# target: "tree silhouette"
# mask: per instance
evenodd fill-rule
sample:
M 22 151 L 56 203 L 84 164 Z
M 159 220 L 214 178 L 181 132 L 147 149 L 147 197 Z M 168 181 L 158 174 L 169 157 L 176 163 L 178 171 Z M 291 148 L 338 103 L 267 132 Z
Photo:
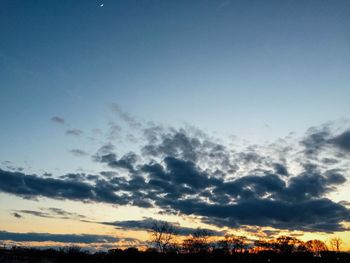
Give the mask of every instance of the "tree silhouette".
M 242 236 L 238 236 L 234 235 L 230 234 L 232 235 L 225 235 L 224 239 L 218 241 L 218 245 L 219 249 L 223 250 L 227 254 L 239 252 L 242 253 L 247 247 L 246 241 L 246 237 Z
M 191 234 L 190 238 L 184 240 L 183 244 L 183 248 L 186 252 L 191 253 L 209 252 L 209 244 L 208 240 L 211 235 L 212 234 L 208 231 L 203 229 L 198 228 L 195 232 Z
M 260 251 L 273 250 L 274 248 L 274 242 L 272 242 L 269 240 L 260 238 L 259 240 L 255 240 L 254 242 L 254 246 L 256 251 Z
M 338 237 L 335 237 L 331 239 L 330 240 L 329 242 L 331 247 L 333 251 L 335 251 L 339 253 L 340 251 L 340 249 L 343 243 L 343 240 L 342 239 Z
M 170 247 L 172 247 L 172 243 L 175 239 L 177 232 L 174 226 L 168 222 L 164 221 L 154 221 L 152 226 L 151 229 L 151 242 L 155 244 L 156 248 L 162 253 L 163 253 L 167 252 Z
M 287 236 L 279 236 L 274 243 L 274 247 L 278 252 L 283 253 L 291 253 L 296 250 L 299 244 L 301 244 L 301 241 L 293 237 Z
M 310 240 L 305 243 L 305 244 L 307 248 L 310 252 L 313 252 L 316 257 L 320 257 L 321 256 L 321 252 L 326 251 L 328 251 L 328 249 L 326 245 L 323 241 L 315 239 L 316 240 Z

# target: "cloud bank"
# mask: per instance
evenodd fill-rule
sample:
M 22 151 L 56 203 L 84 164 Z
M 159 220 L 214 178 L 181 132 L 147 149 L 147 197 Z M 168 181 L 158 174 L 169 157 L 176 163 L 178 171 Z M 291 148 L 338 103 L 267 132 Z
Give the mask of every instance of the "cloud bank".
M 123 241 L 133 242 L 138 240 L 130 238 L 121 238 L 104 235 L 95 235 L 83 234 L 79 235 L 75 234 L 60 234 L 38 233 L 18 233 L 14 232 L 0 231 L 0 240 L 9 240 L 19 242 L 45 242 L 49 241 L 53 242 L 72 243 L 109 243 Z
M 269 145 L 267 150 L 255 145 L 238 151 L 208 136 L 201 131 L 193 129 L 176 129 L 153 125 L 137 125 L 135 120 L 122 112 L 118 107 L 113 110 L 130 125 L 142 133 L 144 143 L 137 152 L 128 152 L 119 156 L 111 142 L 104 145 L 93 156 L 93 160 L 109 169 L 98 174 L 71 173 L 55 178 L 15 171 L 0 170 L 0 191 L 25 198 L 36 199 L 42 197 L 64 200 L 64 199 L 86 202 L 102 202 L 117 205 L 131 205 L 145 208 L 156 207 L 164 213 L 200 216 L 203 222 L 222 227 L 238 227 L 246 225 L 294 230 L 329 232 L 346 230 L 343 223 L 350 221 L 350 211 L 343 202 L 336 203 L 327 196 L 346 182 L 345 172 L 350 150 L 350 130 L 335 134 L 327 127 L 311 128 L 295 149 L 283 141 Z M 113 222 L 116 227 L 144 228 L 135 221 Z M 298 168 L 292 172 L 288 165 L 293 162 Z

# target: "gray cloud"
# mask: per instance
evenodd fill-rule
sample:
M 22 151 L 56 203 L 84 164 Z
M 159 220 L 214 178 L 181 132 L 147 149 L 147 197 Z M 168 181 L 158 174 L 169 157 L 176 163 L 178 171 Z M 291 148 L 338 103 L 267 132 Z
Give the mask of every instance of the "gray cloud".
M 127 238 L 121 238 L 104 235 L 74 234 L 60 234 L 38 233 L 18 233 L 14 232 L 0 231 L 0 240 L 9 240 L 19 242 L 41 242 L 50 241 L 54 242 L 73 243 L 108 243 L 122 241 L 128 241 L 130 242 L 137 241 L 137 239 Z
M 132 172 L 134 171 L 134 166 L 138 158 L 138 157 L 135 153 L 131 152 L 130 152 L 122 156 L 118 161 L 116 154 L 112 153 L 107 154 L 100 156 L 96 155 L 96 160 L 102 163 L 106 163 L 109 167 L 114 168 L 123 168 Z
M 70 152 L 71 153 L 75 156 L 79 157 L 88 156 L 89 154 L 83 150 L 79 149 L 74 149 L 70 150 Z
M 22 214 L 20 214 L 16 212 L 15 212 L 11 214 L 16 218 L 20 218 L 19 219 L 24 217 L 20 215 Z
M 333 148 L 342 151 L 346 153 L 350 153 L 350 130 L 347 130 L 339 134 L 333 134 L 327 126 L 322 128 L 313 128 L 309 129 L 308 134 L 301 142 L 305 149 L 305 153 L 308 155 L 313 155 L 317 154 L 322 150 L 326 148 Z
M 14 214 L 18 215 L 20 219 L 21 216 L 22 218 L 22 214 L 25 214 L 38 217 L 49 218 L 68 219 L 81 220 L 85 220 L 89 219 L 85 216 L 77 213 L 65 211 L 65 210 L 58 208 L 41 208 L 40 211 L 34 210 L 15 210 Z
M 65 124 L 65 119 L 61 117 L 55 116 L 51 118 L 51 122 L 52 121 L 59 124 Z
M 105 202 L 108 203 L 124 204 L 128 203 L 126 196 L 125 197 L 116 195 L 115 192 L 119 189 L 105 181 L 97 181 L 95 185 L 70 179 L 59 179 L 43 177 L 40 177 L 36 175 L 28 175 L 18 172 L 13 172 L 5 171 L 0 169 L 0 191 L 13 194 L 27 198 L 45 197 L 57 199 L 65 199 L 85 201 Z
M 128 113 L 123 111 L 119 105 L 114 103 L 111 106 L 112 111 L 116 113 L 120 118 L 121 119 L 132 128 L 141 128 L 142 126 L 141 122 L 138 121 Z
M 86 202 L 103 202 L 118 205 L 132 205 L 146 208 L 151 207 L 160 208 L 162 212 L 167 213 L 201 216 L 203 221 L 219 226 L 236 227 L 244 225 L 270 226 L 282 229 L 289 229 L 330 232 L 344 230 L 342 221 L 350 221 L 350 210 L 341 202 L 337 203 L 325 197 L 345 182 L 344 170 L 339 167 L 335 167 L 332 161 L 332 168 L 328 168 L 327 162 L 318 162 L 311 156 L 316 155 L 326 147 L 335 147 L 343 151 L 347 149 L 347 133 L 334 135 L 328 130 L 311 129 L 301 143 L 304 149 L 300 172 L 292 175 L 285 160 L 289 157 L 279 150 L 277 161 L 271 156 L 262 154 L 257 147 L 250 147 L 240 152 L 233 152 L 223 145 L 203 134 L 182 129 L 166 129 L 159 126 L 151 126 L 144 130 L 146 144 L 141 147 L 142 154 L 138 155 L 134 152 L 127 153 L 118 158 L 113 145 L 107 144 L 101 147 L 94 156 L 94 160 L 108 166 L 112 171 L 102 172 L 98 175 L 91 175 L 75 173 L 63 175 L 58 178 L 29 175 L 19 172 L 0 170 L 0 191 L 31 199 L 42 197 L 75 200 Z M 123 224 L 138 224 L 135 222 L 117 223 L 121 228 Z M 118 173 L 121 168 L 120 174 L 129 173 L 124 177 Z
M 109 225 L 114 226 L 119 229 L 137 230 L 150 231 L 151 231 L 153 226 L 157 221 L 157 220 L 150 218 L 145 218 L 141 220 L 128 220 L 124 221 L 106 222 L 102 222 L 101 224 Z M 181 227 L 178 223 L 166 222 L 173 226 L 174 229 L 177 234 L 186 236 L 191 234 L 195 232 L 198 228 Z M 210 234 L 214 235 L 222 236 L 227 232 L 223 231 L 217 231 L 209 229 L 205 229 L 201 228 Z
M 66 135 L 68 135 L 79 136 L 83 134 L 83 131 L 79 129 L 71 129 L 66 131 Z
M 340 149 L 348 153 L 350 153 L 350 130 L 348 130 L 334 137 L 330 140 L 330 144 L 331 143 Z

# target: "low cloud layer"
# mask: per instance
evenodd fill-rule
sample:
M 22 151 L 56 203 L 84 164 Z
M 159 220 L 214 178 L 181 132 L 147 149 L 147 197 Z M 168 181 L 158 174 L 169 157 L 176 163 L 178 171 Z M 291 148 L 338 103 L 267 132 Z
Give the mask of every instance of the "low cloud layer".
M 150 218 L 145 218 L 141 220 L 127 220 L 123 221 L 107 222 L 102 222 L 102 224 L 113 226 L 114 226 L 118 229 L 136 230 L 151 231 L 155 224 L 157 224 L 157 220 Z M 186 236 L 194 233 L 197 229 L 198 228 L 183 227 L 176 223 L 167 222 L 171 225 L 172 225 L 176 234 Z M 208 233 L 212 235 L 221 236 L 225 234 L 225 232 L 223 231 L 218 231 L 207 229 L 201 228 L 201 230 L 205 230 Z
M 34 216 L 38 217 L 49 218 L 68 219 L 79 220 L 87 220 L 87 217 L 83 215 L 77 213 L 65 211 L 65 210 L 58 208 L 50 207 L 52 208 L 42 208 L 38 210 L 15 210 L 13 214 L 16 218 L 23 218 L 25 214 L 26 215 Z
M 0 240 L 7 240 L 19 242 L 49 242 L 76 243 L 110 243 L 122 241 L 133 242 L 138 240 L 130 238 L 121 238 L 104 235 L 95 235 L 83 234 L 79 235 L 75 234 L 60 234 L 38 233 L 18 233 L 14 232 L 0 231 Z

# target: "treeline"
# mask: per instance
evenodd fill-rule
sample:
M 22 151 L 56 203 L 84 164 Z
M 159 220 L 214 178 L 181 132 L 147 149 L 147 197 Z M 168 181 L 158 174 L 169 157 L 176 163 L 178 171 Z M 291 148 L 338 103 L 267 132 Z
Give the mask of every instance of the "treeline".
M 134 247 L 122 250 L 118 248 L 111 249 L 107 252 L 99 252 L 93 253 L 85 251 L 78 247 L 68 247 L 56 249 L 48 249 L 42 250 L 31 248 L 22 248 L 14 247 L 10 249 L 4 248 L 0 249 L 0 263 L 15 262 L 108 262 L 114 263 L 119 262 L 192 262 L 233 262 L 237 263 L 262 262 L 307 262 L 311 263 L 315 262 L 325 262 L 329 263 L 336 262 L 350 263 L 350 253 L 341 252 L 343 241 L 339 238 L 333 238 L 326 243 L 320 240 L 315 239 L 304 242 L 292 236 L 281 236 L 276 238 L 252 240 L 248 240 L 245 236 L 240 236 L 228 234 L 223 237 L 218 236 L 209 230 L 203 229 L 198 229 L 184 237 L 183 233 L 179 234 L 178 228 L 175 226 L 166 222 L 156 221 L 150 229 L 150 239 L 147 248 L 140 250 Z
M 213 238 L 214 235 L 210 230 L 198 229 L 180 242 L 178 238 L 178 232 L 175 226 L 165 221 L 155 221 L 150 229 L 151 233 L 151 238 L 150 243 L 152 243 L 157 251 L 163 253 L 170 252 L 186 254 L 209 253 L 213 252 L 228 255 L 247 252 L 250 253 L 256 253 L 264 251 L 268 251 L 280 254 L 301 253 L 310 253 L 317 257 L 321 257 L 321 253 L 331 250 L 340 253 L 343 243 L 342 239 L 338 238 L 333 238 L 329 240 L 330 250 L 325 242 L 317 239 L 311 240 L 304 242 L 294 237 L 288 236 L 283 236 L 273 239 L 246 240 L 248 239 L 244 236 L 239 236 L 231 234 L 227 234 L 222 238 L 217 239 Z

